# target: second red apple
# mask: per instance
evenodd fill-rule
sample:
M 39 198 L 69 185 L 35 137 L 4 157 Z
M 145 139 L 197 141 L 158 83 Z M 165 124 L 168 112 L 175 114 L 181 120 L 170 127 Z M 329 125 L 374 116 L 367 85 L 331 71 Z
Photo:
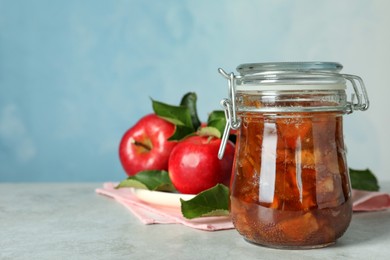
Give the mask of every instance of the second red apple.
M 219 138 L 206 136 L 193 136 L 177 144 L 170 154 L 168 168 L 170 178 L 173 184 L 178 191 L 185 194 L 196 194 L 212 187 L 219 183 L 229 185 L 234 155 L 234 144 L 230 140 L 227 144 L 223 160 L 219 160 L 217 155 L 221 141 Z

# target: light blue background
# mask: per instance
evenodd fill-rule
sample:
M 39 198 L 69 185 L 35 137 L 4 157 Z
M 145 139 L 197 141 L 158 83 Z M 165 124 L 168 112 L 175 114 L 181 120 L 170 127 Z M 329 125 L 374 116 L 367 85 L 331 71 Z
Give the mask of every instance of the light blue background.
M 363 0 L 359 1 L 247 1 L 172 0 L 168 1 L 120 0 L 61 1 L 43 0 L 0 0 L 0 181 L 116 181 L 126 178 L 116 154 L 121 135 L 142 116 L 152 111 L 149 97 L 169 103 L 178 103 L 182 95 L 190 90 L 198 93 L 199 116 L 205 121 L 208 112 L 219 108 L 219 100 L 227 95 L 226 82 L 217 72 L 218 66 L 233 72 L 238 64 L 249 62 L 288 61 L 336 61 L 344 64 L 344 72 L 359 75 L 365 80 L 372 104 L 370 110 L 363 113 L 358 112 L 345 117 L 345 137 L 348 148 L 349 166 L 356 168 L 370 167 L 380 179 L 389 179 L 390 138 L 388 134 L 390 123 L 388 111 L 389 92 L 390 29 L 390 1 Z

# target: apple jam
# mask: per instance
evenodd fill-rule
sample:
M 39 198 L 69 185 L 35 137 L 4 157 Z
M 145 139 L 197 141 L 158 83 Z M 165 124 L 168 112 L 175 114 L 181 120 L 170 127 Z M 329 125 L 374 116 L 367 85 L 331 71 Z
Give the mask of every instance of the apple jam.
M 350 224 L 352 213 L 351 190 L 343 136 L 343 115 L 359 110 L 364 112 L 369 106 L 369 100 L 362 79 L 355 75 L 338 73 L 342 70 L 342 64 L 330 62 L 283 62 L 279 63 L 251 63 L 239 65 L 236 70 L 241 74 L 228 73 L 219 68 L 219 73 L 227 80 L 229 97 L 222 100 L 226 118 L 226 124 L 218 156 L 222 159 L 231 129 L 236 130 L 236 148 L 230 187 L 230 210 L 232 219 L 236 229 L 246 240 L 256 244 L 279 248 L 317 248 L 332 244 L 344 234 Z M 347 99 L 347 86 L 352 86 L 351 100 Z
M 236 159 L 231 190 L 231 214 L 236 229 L 248 240 L 255 243 L 277 247 L 313 247 L 327 245 L 333 243 L 346 231 L 351 219 L 352 209 L 348 169 L 346 164 L 342 125 L 342 116 L 338 113 L 298 113 L 279 116 L 263 116 L 248 113 L 240 115 L 243 122 L 237 134 Z

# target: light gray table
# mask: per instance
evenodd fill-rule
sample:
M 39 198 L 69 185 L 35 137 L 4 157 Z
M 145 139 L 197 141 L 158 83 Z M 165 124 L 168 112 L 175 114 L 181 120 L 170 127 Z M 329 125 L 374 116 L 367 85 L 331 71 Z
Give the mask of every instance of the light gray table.
M 94 189 L 101 186 L 101 183 L 76 183 L 72 184 L 56 183 L 16 184 L 0 183 L 0 259 L 165 259 L 208 259 L 318 259 L 390 259 L 390 210 L 381 212 L 354 214 L 352 223 L 346 234 L 333 247 L 311 250 L 277 250 L 253 245 L 248 243 L 234 230 L 210 232 L 196 230 L 180 225 L 143 225 L 124 207 L 110 198 L 95 194 Z M 390 183 L 382 183 L 382 190 L 390 193 Z

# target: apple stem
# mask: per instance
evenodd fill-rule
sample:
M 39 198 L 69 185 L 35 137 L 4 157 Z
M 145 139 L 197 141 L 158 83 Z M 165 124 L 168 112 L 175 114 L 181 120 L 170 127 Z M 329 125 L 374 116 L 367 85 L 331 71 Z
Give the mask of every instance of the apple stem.
M 131 142 L 133 142 L 131 143 L 137 146 L 140 146 L 149 151 L 151 150 L 151 147 L 144 143 L 140 142 L 137 141 L 133 139 Z
M 207 140 L 207 144 L 209 144 L 213 138 L 213 136 L 209 136 Z

